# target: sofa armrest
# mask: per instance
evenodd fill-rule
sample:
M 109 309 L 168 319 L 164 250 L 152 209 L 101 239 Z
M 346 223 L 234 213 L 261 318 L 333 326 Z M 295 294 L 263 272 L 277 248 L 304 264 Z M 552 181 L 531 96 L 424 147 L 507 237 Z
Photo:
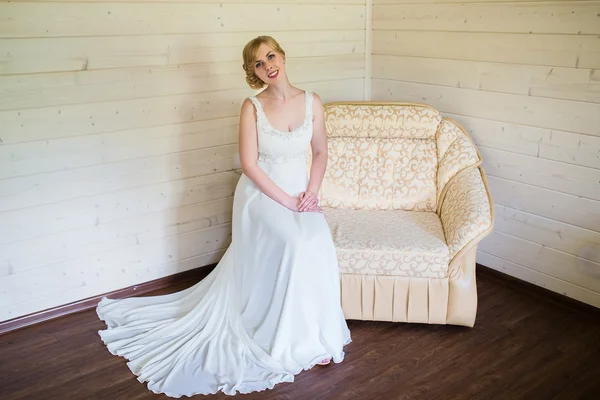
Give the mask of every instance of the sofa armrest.
M 466 250 L 489 234 L 493 227 L 493 205 L 484 172 L 478 167 L 474 166 L 461 172 L 450 181 L 440 206 L 440 217 L 451 258 L 455 258 L 461 251 Z
M 462 171 L 474 166 L 479 166 L 481 163 L 481 157 L 475 145 L 467 132 L 457 122 L 445 117 L 442 121 L 436 134 L 437 147 L 438 153 L 438 167 L 436 180 L 437 188 L 437 211 L 439 212 L 441 204 L 441 200 L 446 190 L 451 179 Z

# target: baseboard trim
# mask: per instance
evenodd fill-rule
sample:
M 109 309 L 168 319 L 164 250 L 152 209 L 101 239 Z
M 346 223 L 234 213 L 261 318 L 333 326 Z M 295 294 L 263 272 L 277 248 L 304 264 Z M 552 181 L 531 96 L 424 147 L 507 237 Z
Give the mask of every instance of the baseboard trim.
M 2 322 L 0 322 L 0 335 L 53 319 L 87 310 L 95 308 L 100 300 L 104 297 L 117 298 L 124 298 L 141 295 L 177 284 L 188 282 L 199 281 L 208 275 L 214 268 L 217 264 L 213 264 L 208 266 L 200 267 L 143 283 L 124 288 L 77 301 L 37 312 Z
M 567 307 L 574 311 L 596 316 L 600 318 L 600 309 L 594 306 L 561 294 L 518 278 L 512 276 L 481 264 L 477 263 L 477 275 L 482 275 L 488 278 L 491 278 L 500 283 L 511 287 L 528 295 L 534 296 L 553 303 L 559 306 Z
M 216 264 L 197 268 L 136 285 L 117 290 L 67 304 L 48 309 L 12 319 L 0 323 L 0 335 L 64 316 L 95 308 L 102 297 L 123 298 L 142 295 L 171 286 L 188 282 L 198 282 L 207 276 L 214 268 Z M 593 315 L 600 316 L 600 309 L 511 276 L 477 263 L 477 274 L 482 274 L 531 295 L 538 296 L 562 306 L 566 306 L 576 311 L 595 314 Z

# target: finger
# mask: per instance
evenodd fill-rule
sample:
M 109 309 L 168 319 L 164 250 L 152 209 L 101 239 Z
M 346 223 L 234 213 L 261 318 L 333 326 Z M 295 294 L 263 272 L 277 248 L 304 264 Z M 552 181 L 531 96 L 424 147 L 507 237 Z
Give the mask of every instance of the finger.
M 303 212 L 307 212 L 311 210 L 311 207 L 307 206 L 304 207 L 300 210 Z
M 310 196 L 306 196 L 300 203 L 300 208 L 305 208 L 311 202 L 311 198 Z
M 305 197 L 305 200 L 316 199 L 316 196 L 315 195 L 311 193 L 307 193 Z

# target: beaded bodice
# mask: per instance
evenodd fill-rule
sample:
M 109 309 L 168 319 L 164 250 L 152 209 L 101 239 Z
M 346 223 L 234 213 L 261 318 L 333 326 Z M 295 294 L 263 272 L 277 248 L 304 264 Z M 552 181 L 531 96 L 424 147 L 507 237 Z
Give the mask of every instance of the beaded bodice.
M 257 117 L 258 149 L 258 160 L 271 163 L 283 163 L 291 161 L 305 160 L 307 148 L 312 137 L 313 127 L 313 115 L 312 110 L 313 96 L 311 91 L 305 91 L 305 117 L 301 126 L 290 132 L 286 132 L 275 129 L 269 122 L 266 116 L 259 100 L 254 96 L 250 98 L 256 109 Z

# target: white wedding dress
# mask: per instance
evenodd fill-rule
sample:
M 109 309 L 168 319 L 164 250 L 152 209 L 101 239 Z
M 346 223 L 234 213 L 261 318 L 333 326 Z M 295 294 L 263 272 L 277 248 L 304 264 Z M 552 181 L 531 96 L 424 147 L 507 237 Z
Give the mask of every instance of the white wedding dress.
M 97 308 L 98 316 L 107 323 L 108 329 L 98 332 L 110 352 L 128 359 L 128 366 L 141 382 L 147 382 L 150 390 L 176 397 L 223 392 L 229 395 L 265 390 L 281 382 L 292 382 L 295 375 L 328 357 L 338 364 L 344 357 L 343 346 L 351 341 L 340 303 L 339 274 L 336 253 L 329 228 L 323 214 L 310 212 L 293 212 L 268 197 L 246 176 L 242 175 L 235 190 L 232 242 L 220 262 L 206 278 L 188 289 L 168 295 L 117 300 L 103 298 Z M 305 190 L 308 182 L 305 153 L 312 136 L 312 93 L 305 92 L 306 116 L 302 126 L 291 132 L 277 131 L 270 125 L 258 100 L 251 97 L 257 113 L 259 167 L 288 194 L 296 195 Z

